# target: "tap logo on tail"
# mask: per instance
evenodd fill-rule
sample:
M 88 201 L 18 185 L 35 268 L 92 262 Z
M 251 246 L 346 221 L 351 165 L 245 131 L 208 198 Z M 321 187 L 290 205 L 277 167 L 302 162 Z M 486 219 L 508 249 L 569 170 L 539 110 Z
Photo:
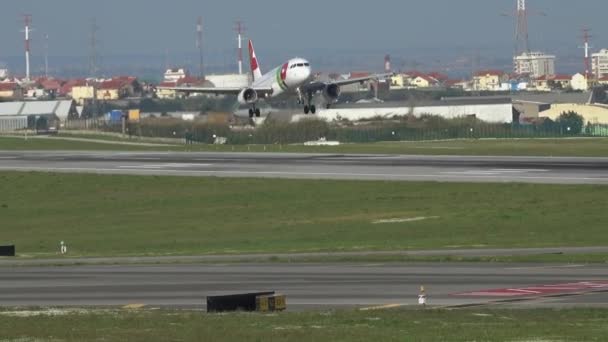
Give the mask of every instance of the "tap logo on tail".
M 249 52 L 250 58 L 251 70 L 254 80 L 259 80 L 262 76 L 262 75 L 254 49 L 252 40 L 249 40 Z

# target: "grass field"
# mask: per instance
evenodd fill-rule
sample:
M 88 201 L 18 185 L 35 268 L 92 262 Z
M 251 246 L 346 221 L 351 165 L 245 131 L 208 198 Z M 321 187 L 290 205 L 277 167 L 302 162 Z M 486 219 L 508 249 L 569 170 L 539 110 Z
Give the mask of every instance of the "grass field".
M 608 138 L 578 139 L 543 139 L 467 140 L 416 142 L 384 142 L 365 144 L 346 144 L 334 147 L 308 147 L 301 145 L 240 145 L 236 146 L 230 145 L 221 146 L 209 145 L 201 145 L 166 147 L 128 146 L 117 143 L 128 140 L 104 136 L 101 140 L 115 140 L 117 144 L 103 144 L 91 142 L 81 142 L 67 141 L 56 138 L 32 139 L 26 140 L 19 138 L 0 137 L 0 150 L 122 150 L 145 151 L 153 150 L 168 151 L 178 151 L 261 152 L 299 152 L 322 153 L 353 153 L 449 155 L 501 155 L 542 156 L 583 156 L 608 157 Z M 145 139 L 147 143 L 155 140 Z M 98 135 L 92 138 L 99 139 Z M 139 142 L 135 139 L 131 142 Z
M 405 310 L 360 312 L 350 311 L 311 313 L 293 313 L 268 315 L 248 314 L 210 315 L 197 312 L 151 311 L 108 311 L 76 312 L 57 315 L 58 311 L 31 317 L 15 317 L 19 315 L 26 316 L 27 312 L 0 312 L 1 341 L 323 341 L 605 341 L 608 334 L 608 310 L 577 309 L 567 310 L 530 310 L 480 309 L 476 310 Z
M 214 253 L 346 251 L 461 248 L 595 246 L 608 245 L 606 200 L 608 187 L 506 184 L 464 184 L 292 180 L 198 178 L 79 175 L 0 172 L 0 221 L 2 243 L 15 243 L 20 256 L 41 257 L 55 256 L 61 239 L 67 242 L 71 256 L 192 255 Z

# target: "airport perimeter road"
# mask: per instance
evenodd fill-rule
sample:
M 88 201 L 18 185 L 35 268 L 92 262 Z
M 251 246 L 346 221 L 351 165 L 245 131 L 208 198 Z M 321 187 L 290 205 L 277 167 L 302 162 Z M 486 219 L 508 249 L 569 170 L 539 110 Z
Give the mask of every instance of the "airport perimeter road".
M 608 307 L 608 294 L 602 291 L 608 289 L 608 265 L 563 265 L 451 264 L 324 264 L 210 265 L 34 267 L 0 267 L 0 306 L 134 306 L 188 308 L 203 308 L 206 296 L 246 292 L 275 290 L 287 295 L 290 310 L 350 307 L 391 307 L 416 304 L 420 287 L 424 285 L 431 305 L 449 306 L 485 303 L 507 299 L 530 299 L 510 305 L 543 306 L 595 306 Z
M 568 184 L 608 184 L 608 158 L 493 157 L 429 156 L 347 155 L 250 153 L 182 153 L 58 152 L 0 152 L 0 170 L 70 172 L 113 174 L 243 177 L 326 179 L 389 180 L 470 182 L 514 182 Z

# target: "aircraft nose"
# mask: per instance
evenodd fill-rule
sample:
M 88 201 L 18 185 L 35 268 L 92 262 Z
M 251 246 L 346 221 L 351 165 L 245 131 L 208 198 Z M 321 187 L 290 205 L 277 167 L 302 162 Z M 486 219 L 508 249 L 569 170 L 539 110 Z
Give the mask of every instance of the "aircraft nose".
M 310 67 L 306 67 L 304 71 L 303 72 L 303 76 L 304 80 L 308 80 L 311 76 L 312 72 Z

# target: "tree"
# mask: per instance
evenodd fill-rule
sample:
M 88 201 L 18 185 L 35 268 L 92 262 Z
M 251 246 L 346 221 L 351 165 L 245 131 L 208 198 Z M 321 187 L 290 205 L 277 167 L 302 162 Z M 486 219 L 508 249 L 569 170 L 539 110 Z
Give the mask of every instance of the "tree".
M 561 114 L 557 120 L 558 125 L 559 125 L 563 133 L 570 135 L 577 135 L 582 133 L 584 125 L 584 118 L 576 112 L 572 111 L 568 111 Z

